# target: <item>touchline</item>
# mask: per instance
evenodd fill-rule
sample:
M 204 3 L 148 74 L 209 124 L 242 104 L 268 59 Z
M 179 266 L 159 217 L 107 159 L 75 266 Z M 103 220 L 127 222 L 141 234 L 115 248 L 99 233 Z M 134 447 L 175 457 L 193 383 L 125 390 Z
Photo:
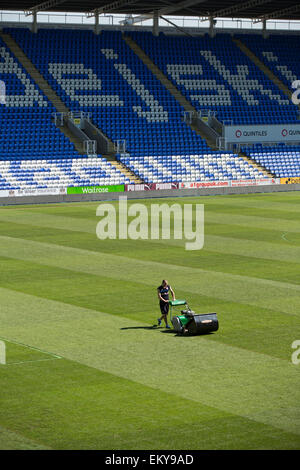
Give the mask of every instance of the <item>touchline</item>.
M 120 196 L 119 201 L 117 206 L 110 203 L 101 203 L 98 207 L 96 213 L 101 219 L 98 223 L 96 229 L 96 234 L 99 239 L 140 240 L 172 240 L 185 240 L 185 250 L 199 250 L 203 248 L 204 244 L 204 204 L 185 204 L 181 205 L 177 203 L 170 205 L 166 203 L 159 204 L 151 202 L 150 206 L 140 203 L 127 204 L 127 196 Z M 171 234 L 171 222 L 173 219 L 173 230 Z

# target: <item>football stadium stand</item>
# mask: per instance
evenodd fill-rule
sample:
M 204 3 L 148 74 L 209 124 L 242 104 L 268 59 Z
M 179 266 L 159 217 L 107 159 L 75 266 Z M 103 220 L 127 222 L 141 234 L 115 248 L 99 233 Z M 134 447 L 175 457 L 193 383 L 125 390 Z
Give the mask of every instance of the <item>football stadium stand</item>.
M 193 38 L 189 37 L 171 36 L 160 34 L 159 39 L 148 33 L 132 32 L 131 36 L 145 51 L 182 92 L 199 110 L 204 108 L 216 111 L 219 121 L 231 121 L 235 124 L 254 124 L 267 123 L 271 124 L 293 122 L 297 122 L 297 109 L 287 98 L 234 44 L 229 34 L 219 34 L 213 39 L 208 36 Z
M 238 35 L 238 37 L 292 92 L 293 91 L 292 84 L 300 78 L 300 66 L 298 58 L 298 53 L 300 45 L 300 41 L 299 36 L 275 35 L 270 36 L 266 41 L 258 35 Z M 258 144 L 250 150 L 244 149 L 245 153 L 268 169 L 274 174 L 280 177 L 300 176 L 300 146 L 285 146 L 281 145 L 270 147 L 267 149 Z M 294 107 L 299 114 L 299 110 L 294 104 Z
M 244 153 L 257 162 L 272 173 L 278 177 L 296 177 L 300 176 L 300 146 L 288 146 L 280 144 L 266 148 L 260 144 L 256 144 L 253 148 L 243 149 Z
M 38 159 L 30 160 L 12 160 L 0 161 L 0 182 L 2 190 L 38 188 L 42 189 L 47 188 L 88 186 L 95 185 L 106 185 L 127 184 L 131 181 L 126 177 L 108 161 L 102 158 L 78 158 L 56 158 L 52 160 L 48 158 L 43 160 Z
M 0 105 L 1 125 L 1 136 L 0 155 L 1 159 L 16 160 L 32 158 L 51 158 L 74 157 L 76 154 L 74 147 L 70 142 L 55 126 L 52 121 L 52 115 L 55 110 L 54 108 L 14 56 L 6 47 L 0 38 L 0 79 L 5 82 L 6 90 L 5 104 Z
M 126 42 L 120 31 L 104 31 L 98 36 L 89 30 L 41 29 L 35 34 L 24 28 L 7 28 L 4 32 L 12 37 L 69 111 L 90 113 L 93 124 L 109 139 L 124 150 L 110 157 L 118 161 L 141 180 L 147 183 L 158 182 L 215 181 L 264 178 L 267 174 L 281 177 L 300 175 L 299 158 L 300 148 L 283 146 L 263 147 L 259 144 L 251 148 L 245 147 L 240 154 L 213 149 L 183 118 L 184 108 Z M 219 121 L 237 124 L 276 124 L 297 122 L 299 109 L 236 45 L 229 34 L 218 34 L 214 39 L 208 36 L 192 37 L 160 34 L 158 38 L 147 32 L 127 32 L 128 36 L 139 46 L 196 110 L 214 110 Z M 0 150 L 0 189 L 37 188 L 131 183 L 132 179 L 101 154 L 91 156 L 79 154 L 73 143 L 53 122 L 53 114 L 58 110 L 0 38 L 0 78 L 6 83 L 6 103 L 0 106 L 2 126 Z M 287 86 L 298 74 L 297 52 L 291 46 L 294 36 L 283 42 L 276 37 L 266 42 L 255 34 L 238 36 Z

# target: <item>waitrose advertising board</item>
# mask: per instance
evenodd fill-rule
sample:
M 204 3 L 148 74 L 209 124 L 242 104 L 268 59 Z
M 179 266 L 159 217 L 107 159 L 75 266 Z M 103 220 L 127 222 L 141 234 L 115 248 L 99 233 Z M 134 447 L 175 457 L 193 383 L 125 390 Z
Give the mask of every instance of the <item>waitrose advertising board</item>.
M 75 187 L 71 187 L 67 188 L 67 194 L 96 194 L 114 192 L 124 192 L 125 188 L 124 185 L 108 185 L 106 186 L 93 186 Z

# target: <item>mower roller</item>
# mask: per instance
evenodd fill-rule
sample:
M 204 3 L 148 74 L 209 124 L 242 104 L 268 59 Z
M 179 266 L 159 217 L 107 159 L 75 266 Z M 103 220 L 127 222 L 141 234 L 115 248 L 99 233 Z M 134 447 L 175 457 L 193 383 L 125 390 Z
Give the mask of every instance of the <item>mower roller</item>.
M 170 300 L 169 303 L 171 308 L 170 313 L 170 318 L 175 332 L 182 334 L 197 335 L 206 334 L 218 330 L 219 325 L 216 313 L 209 313 L 197 314 L 190 309 L 186 300 Z M 181 311 L 181 315 L 173 315 L 173 308 L 185 305 L 186 309 Z

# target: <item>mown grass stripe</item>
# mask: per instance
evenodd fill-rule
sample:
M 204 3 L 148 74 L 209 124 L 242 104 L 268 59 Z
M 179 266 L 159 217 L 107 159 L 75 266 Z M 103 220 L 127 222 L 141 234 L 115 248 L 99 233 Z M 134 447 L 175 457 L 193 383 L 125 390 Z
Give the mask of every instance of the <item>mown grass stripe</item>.
M 44 213 L 37 213 L 26 209 L 16 211 L 13 209 L 10 211 L 0 209 L 0 220 L 3 221 L 36 226 L 47 227 L 72 231 L 78 231 L 90 233 L 96 233 L 96 226 L 100 219 L 96 215 L 96 209 L 99 205 L 95 205 L 95 213 L 90 219 L 75 217 L 51 215 Z M 258 216 L 252 216 L 244 214 L 237 214 L 225 213 L 216 210 L 210 211 L 208 206 L 208 210 L 205 210 L 205 221 L 210 223 L 219 224 L 229 224 L 233 226 L 252 227 L 281 232 L 286 232 L 287 226 L 290 232 L 300 233 L 299 221 L 295 220 L 286 220 L 278 218 L 266 218 Z M 147 208 L 150 204 L 149 200 L 148 202 L 143 201 Z M 118 209 L 118 203 L 114 202 L 113 205 Z M 153 203 L 165 203 L 165 201 L 155 202 Z M 128 202 L 129 206 L 133 202 Z
M 180 201 L 180 205 L 190 204 L 194 205 L 202 203 L 204 206 L 206 213 L 210 214 L 222 212 L 226 216 L 231 217 L 231 215 L 241 215 L 249 217 L 253 217 L 273 219 L 280 219 L 288 223 L 299 219 L 299 213 L 298 208 L 295 204 L 294 210 L 286 211 L 284 207 L 280 208 L 275 205 L 269 206 L 249 204 L 243 207 L 241 212 L 241 205 L 226 199 L 225 203 L 219 199 L 214 201 L 209 198 L 203 199 L 197 199 Z M 67 217 L 86 220 L 95 218 L 96 210 L 100 203 L 92 203 L 88 206 L 77 207 L 75 211 L 63 205 L 59 209 L 61 210 L 52 209 L 47 206 L 46 212 L 44 208 L 36 209 L 35 207 L 23 208 L 22 214 L 25 212 L 30 216 L 37 214 L 63 218 Z M 170 206 L 175 203 L 173 199 L 159 200 L 146 200 L 138 202 L 144 205 L 150 213 L 152 205 L 169 203 Z M 118 212 L 118 201 L 111 202 Z M 128 200 L 128 207 L 136 202 Z M 20 214 L 15 207 L 16 214 Z
M 299 398 L 299 376 L 297 368 L 290 361 L 290 357 L 284 360 L 251 351 L 212 341 L 206 337 L 177 338 L 169 334 L 164 334 L 159 330 L 135 329 L 136 322 L 125 318 L 119 318 L 103 312 L 97 312 L 65 304 L 14 292 L 7 289 L 0 289 L 0 303 L 5 300 L 7 308 L 0 314 L 2 329 L 7 337 L 12 336 L 22 342 L 38 348 L 56 351 L 63 357 L 142 384 L 169 393 L 175 393 L 179 396 L 276 427 L 300 435 L 300 416 L 293 412 Z M 269 383 L 277 385 L 270 388 Z
M 3 272 L 0 277 L 2 287 L 21 292 L 97 311 L 103 311 L 117 316 L 124 316 L 138 322 L 141 320 L 152 326 L 160 312 L 155 290 L 152 286 L 143 285 L 139 280 L 116 282 L 104 276 L 76 272 L 20 260 L 1 257 L 0 264 L 6 266 L 6 276 Z M 252 306 L 239 304 L 235 301 L 226 301 L 203 295 L 180 290 L 176 290 L 177 297 L 188 299 L 190 306 L 198 313 L 203 312 L 216 311 L 222 326 L 222 335 L 214 335 L 214 340 L 259 352 L 269 354 L 275 357 L 283 358 L 288 355 L 287 349 L 296 336 L 300 336 L 300 326 L 296 316 L 284 314 L 278 310 L 259 308 Z M 120 295 L 116 296 L 117 285 L 122 285 L 122 291 Z M 23 275 L 30 272 L 30 279 Z
M 154 289 L 160 279 L 167 273 L 172 282 L 178 289 L 230 301 L 234 298 L 238 303 L 279 310 L 291 315 L 300 315 L 299 307 L 300 297 L 300 286 L 293 284 L 232 274 L 210 271 L 204 269 L 179 266 L 167 263 L 160 263 L 148 261 L 142 261 L 126 257 L 45 243 L 16 239 L 9 237 L 1 237 L 0 255 L 33 262 L 40 264 L 59 267 L 73 271 L 105 276 L 117 280 L 135 280 L 138 272 L 140 281 L 146 285 L 152 285 Z
M 281 244 L 277 246 L 272 243 L 253 240 L 244 240 L 236 238 L 226 237 L 222 236 L 206 235 L 205 238 L 205 249 L 221 253 L 238 255 L 242 257 L 250 257 L 295 263 L 300 263 L 300 246 L 282 246 Z
M 0 213 L 12 215 L 10 222 L 0 221 L 0 252 L 1 260 L 0 321 L 4 336 L 66 355 L 67 359 L 27 363 L 0 369 L 2 388 L 0 421 L 5 427 L 56 448 L 62 447 L 135 448 L 136 443 L 152 448 L 158 443 L 164 448 L 172 445 L 179 449 L 182 441 L 173 437 L 181 435 L 187 447 L 193 440 L 198 448 L 205 442 L 209 447 L 238 448 L 296 448 L 300 446 L 299 385 L 299 367 L 291 363 L 292 344 L 299 334 L 299 264 L 300 232 L 289 232 L 289 222 L 297 223 L 298 211 L 275 207 L 277 201 L 290 206 L 299 202 L 299 193 L 289 194 L 157 200 L 148 203 L 204 203 L 206 212 L 211 218 L 205 225 L 206 241 L 204 249 L 193 253 L 173 241 L 99 241 L 95 235 L 97 203 L 32 206 L 29 212 L 41 215 L 42 226 L 25 223 L 28 207 L 0 209 Z M 155 288 L 165 276 L 169 279 L 179 297 L 187 298 L 195 312 L 217 311 L 220 324 L 219 332 L 205 337 L 183 338 L 161 329 L 150 328 L 159 314 Z M 44 354 L 17 345 L 6 344 L 10 362 L 45 358 Z M 265 210 L 269 228 L 258 228 L 248 216 L 264 221 L 264 210 L 261 205 L 271 201 L 275 206 Z M 232 225 L 233 216 L 247 216 L 248 225 Z M 54 227 L 78 221 L 75 230 Z M 257 203 L 257 207 L 237 206 L 234 201 Z M 277 220 L 288 223 L 285 230 L 277 230 Z M 220 211 L 226 223 L 217 223 Z M 24 218 L 18 225 L 18 215 Z
M 13 344 L 14 344 L 25 347 L 26 348 L 37 351 L 43 354 L 52 356 L 55 359 L 61 359 L 61 357 L 57 355 L 52 353 L 53 352 L 48 352 L 44 350 L 22 343 L 19 342 L 12 339 L 8 339 L 3 337 L 0 337 L 0 340 Z
M 96 236 L 96 226 L 100 219 L 96 217 L 96 206 L 93 206 L 94 211 L 89 213 L 89 217 L 74 217 L 66 216 L 67 208 L 64 208 L 64 215 L 54 215 L 45 213 L 33 212 L 26 210 L 19 211 L 14 209 L 10 212 L 4 212 L 0 210 L 0 220 L 9 222 L 16 224 L 46 228 L 93 234 Z M 250 223 L 237 224 L 245 228 L 249 227 L 265 230 L 270 233 L 273 231 L 278 232 L 278 240 L 274 239 L 270 242 L 274 251 L 278 251 L 279 246 L 282 247 L 282 233 L 286 233 L 288 227 L 288 232 L 292 235 L 300 232 L 300 231 L 293 231 L 293 227 L 299 226 L 299 222 L 293 220 L 293 226 L 288 222 L 278 224 L 278 219 L 269 219 L 268 227 L 264 228 L 259 224 L 257 225 Z M 221 220 L 214 212 L 205 211 L 205 223 L 207 224 L 205 230 L 205 248 L 210 238 L 209 230 L 212 224 L 220 224 L 229 226 L 234 225 L 229 213 L 224 215 Z M 177 232 L 181 233 L 181 229 L 175 228 L 170 240 L 151 240 L 151 242 L 182 246 L 184 245 L 184 241 L 180 240 L 174 240 L 174 236 Z M 290 251 L 294 249 L 299 251 L 295 254 L 299 254 L 300 247 L 292 240 L 293 246 L 284 248 L 290 248 Z M 226 240 L 226 238 L 232 239 L 225 234 L 221 237 Z M 244 220 L 248 220 L 250 216 L 243 216 Z M 237 236 L 234 240 L 240 239 Z M 149 240 L 144 240 L 145 244 Z M 247 242 L 246 239 L 241 241 Z
M 2 381 L 14 388 L 14 401 L 10 400 L 9 392 L 5 386 L 2 395 L 2 421 L 7 428 L 16 429 L 28 438 L 33 438 L 55 449 L 161 449 L 251 449 L 255 448 L 290 449 L 298 448 L 299 436 L 268 425 L 211 407 L 159 390 L 160 401 L 157 400 L 157 390 L 123 378 L 68 360 L 47 365 L 47 374 L 43 364 L 35 364 L 30 367 L 30 381 L 26 381 L 27 373 L 21 368 L 7 369 Z M 63 394 L 56 394 L 61 388 L 61 374 L 63 374 L 64 385 Z M 43 373 L 43 379 L 38 388 L 34 386 Z M 76 407 L 76 412 L 72 414 L 70 405 Z M 36 426 L 39 422 L 42 415 L 42 426 Z M 15 449 L 19 447 L 19 442 L 15 440 Z M 84 421 L 85 427 L 77 426 Z M 127 407 L 119 406 L 125 402 Z
M 51 357 L 53 358 L 44 359 L 28 360 L 24 361 L 8 362 L 4 365 L 6 366 L 15 365 L 22 365 L 30 363 L 43 362 L 51 361 L 56 360 L 62 359 L 59 357 Z
M 36 228 L 15 224 L 9 224 L 9 231 L 5 224 L 0 222 L 0 234 L 15 238 L 54 243 L 75 248 L 99 252 L 99 247 L 103 253 L 115 253 L 135 259 L 158 262 L 165 258 L 166 249 L 168 252 L 168 260 L 172 260 L 172 263 L 180 266 L 201 267 L 205 266 L 206 270 L 236 274 L 240 274 L 246 265 L 248 277 L 255 277 L 277 281 L 289 282 L 296 284 L 300 284 L 300 264 L 297 255 L 297 247 L 293 242 L 294 252 L 288 242 L 281 239 L 278 233 L 277 244 L 269 243 L 271 234 L 254 231 L 249 233 L 245 230 L 232 232 L 231 226 L 223 226 L 219 236 L 216 228 L 207 231 L 213 235 L 206 235 L 204 248 L 195 252 L 187 252 L 184 248 L 184 241 L 166 240 L 161 240 L 157 243 L 151 241 L 111 240 L 100 241 L 94 234 L 83 234 L 78 232 L 70 234 L 66 231 L 58 231 L 54 229 L 45 230 L 40 227 Z M 267 241 L 262 241 L 264 250 L 259 249 L 261 240 L 257 240 L 258 236 L 263 238 L 267 236 Z M 233 243 L 227 243 L 226 233 L 232 235 L 229 239 Z M 222 240 L 223 236 L 225 241 L 224 254 Z M 244 246 L 244 256 L 239 254 Z M 237 254 L 233 253 L 237 245 Z M 282 258 L 279 262 L 273 258 Z M 244 243 L 249 241 L 249 245 Z M 255 251 L 257 247 L 257 257 Z M 285 246 L 288 250 L 284 251 Z
M 295 263 L 299 264 L 300 256 L 300 247 L 291 238 L 295 234 L 289 234 L 289 232 L 285 232 L 289 238 L 288 240 L 283 240 L 283 234 L 278 233 L 278 240 L 266 241 L 243 238 L 239 238 L 238 234 L 233 238 L 225 233 L 221 236 L 212 234 L 206 229 L 203 251 L 210 251 L 212 252 L 237 255 L 243 258 L 254 258 Z M 150 244 L 154 247 L 159 246 L 178 247 L 184 249 L 185 240 L 175 240 L 172 238 L 169 240 L 139 240 L 135 241 L 136 247 L 145 248 Z M 13 234 L 13 238 L 27 239 L 31 239 L 28 235 L 30 227 L 22 229 L 17 223 L 13 223 L 9 232 Z M 94 236 L 94 242 L 93 246 L 100 246 L 101 241 L 99 241 L 94 233 L 87 230 L 86 233 Z M 42 239 L 46 237 L 42 230 L 44 227 L 39 227 L 40 231 L 37 235 Z M 69 247 L 74 243 L 74 236 L 70 240 Z M 131 253 L 132 257 L 136 257 L 136 251 L 127 252 Z M 90 250 L 90 243 L 86 243 L 86 249 Z M 112 240 L 108 243 L 118 242 L 118 240 Z M 49 231 L 52 233 L 54 229 L 49 227 Z M 52 243 L 52 237 L 49 236 L 49 242 Z M 65 230 L 68 234 L 68 228 L 59 230 Z M 91 238 L 87 239 L 91 242 Z
M 247 208 L 254 209 L 264 209 L 267 214 L 269 210 L 270 211 L 275 211 L 287 213 L 291 212 L 297 214 L 298 212 L 298 202 L 292 203 L 285 201 L 281 196 L 280 200 L 276 200 L 275 195 L 271 193 L 271 198 L 266 194 L 262 194 L 258 195 L 247 195 L 247 197 L 243 197 L 243 195 L 230 195 L 223 197 L 200 197 L 199 200 L 204 203 L 209 208 L 216 206 L 218 206 L 226 211 L 229 205 L 229 207 L 239 208 L 241 212 L 247 212 Z M 189 198 L 185 198 L 185 200 L 194 200 Z
M 50 450 L 50 447 L 39 443 L 30 439 L 19 433 L 10 430 L 0 425 L 0 450 Z

